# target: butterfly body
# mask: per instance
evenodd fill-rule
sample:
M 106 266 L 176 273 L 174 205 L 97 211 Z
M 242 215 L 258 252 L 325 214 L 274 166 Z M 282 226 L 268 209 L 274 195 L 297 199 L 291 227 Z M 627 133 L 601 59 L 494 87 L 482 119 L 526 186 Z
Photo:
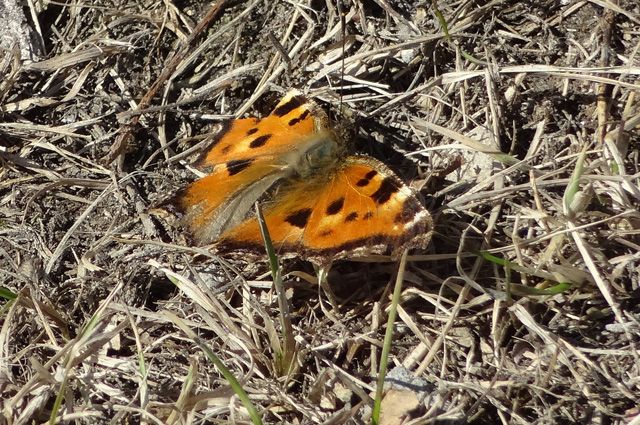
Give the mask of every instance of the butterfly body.
M 211 173 L 186 187 L 169 202 L 181 216 L 182 223 L 188 228 L 198 244 L 214 243 L 218 252 L 236 251 L 263 253 L 264 246 L 257 220 L 250 212 L 255 201 L 267 198 L 263 205 L 263 214 L 275 248 L 280 255 L 299 256 L 321 264 L 340 258 L 376 253 L 397 253 L 400 249 L 427 245 L 432 228 L 430 215 L 408 187 L 381 162 L 367 156 L 344 156 L 345 146 L 329 127 L 327 116 L 320 107 L 294 90 L 285 96 L 271 113 L 263 119 L 247 118 L 230 121 L 195 165 Z

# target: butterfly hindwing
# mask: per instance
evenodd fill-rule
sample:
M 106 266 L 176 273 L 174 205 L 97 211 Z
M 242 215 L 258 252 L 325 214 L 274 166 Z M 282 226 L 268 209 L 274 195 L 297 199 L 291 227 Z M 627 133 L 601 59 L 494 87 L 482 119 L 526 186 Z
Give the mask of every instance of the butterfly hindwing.
M 225 230 L 241 222 L 255 201 L 276 181 L 281 178 L 281 174 L 267 160 L 263 159 L 259 161 L 255 160 L 241 172 L 236 170 L 242 166 L 225 165 L 214 168 L 212 173 L 190 184 L 169 201 L 177 210 L 183 225 L 188 228 L 196 243 L 200 245 L 214 242 Z
M 300 180 L 281 190 L 274 199 L 272 204 L 264 209 L 264 217 L 276 250 L 279 254 L 298 253 L 304 257 L 321 263 L 351 255 L 381 253 L 396 253 L 401 249 L 423 245 L 429 240 L 432 227 L 430 215 L 408 187 L 380 162 L 367 157 L 349 157 L 329 175 L 311 179 Z M 241 249 L 264 250 L 261 234 L 256 219 L 249 219 L 223 235 L 218 247 L 223 251 Z

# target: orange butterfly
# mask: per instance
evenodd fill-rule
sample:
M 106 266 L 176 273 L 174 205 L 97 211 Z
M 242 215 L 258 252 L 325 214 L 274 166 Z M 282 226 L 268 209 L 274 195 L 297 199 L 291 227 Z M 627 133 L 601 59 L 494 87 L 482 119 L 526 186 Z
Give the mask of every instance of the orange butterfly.
M 408 187 L 381 162 L 366 156 L 344 156 L 345 145 L 329 128 L 327 115 L 317 104 L 296 91 L 290 91 L 264 119 L 246 118 L 228 121 L 208 149 L 195 164 L 210 174 L 181 190 L 168 204 L 180 216 L 181 223 L 187 226 L 198 245 L 214 243 L 217 252 L 238 251 L 264 253 L 264 245 L 256 216 L 251 215 L 253 204 L 260 199 L 269 199 L 263 206 L 264 217 L 277 254 L 290 257 L 298 256 L 320 264 L 327 264 L 336 259 L 371 254 L 398 253 L 401 249 L 426 245 L 431 238 L 432 224 L 430 215 Z

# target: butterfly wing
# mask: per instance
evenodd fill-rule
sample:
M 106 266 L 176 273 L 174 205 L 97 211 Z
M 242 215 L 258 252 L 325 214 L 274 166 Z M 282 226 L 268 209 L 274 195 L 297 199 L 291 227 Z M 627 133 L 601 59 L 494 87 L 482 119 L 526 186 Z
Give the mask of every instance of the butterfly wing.
M 329 175 L 295 182 L 277 194 L 272 204 L 264 209 L 264 217 L 276 250 L 281 254 L 299 253 L 301 257 L 320 263 L 327 263 L 339 258 L 379 253 L 398 253 L 401 249 L 426 245 L 431 237 L 432 224 L 430 215 L 408 187 L 390 170 L 380 162 L 368 157 L 349 157 Z M 222 251 L 248 249 L 262 253 L 264 248 L 257 220 L 253 217 L 222 235 L 218 248 Z
M 297 91 L 291 91 L 280 101 L 271 114 L 262 119 L 247 118 L 228 121 L 207 150 L 196 163 L 196 167 L 208 171 L 209 175 L 187 186 L 166 202 L 181 218 L 182 224 L 187 226 L 198 244 L 206 244 L 214 241 L 225 231 L 242 222 L 253 203 L 277 181 L 294 173 L 298 163 L 308 151 L 324 143 L 335 143 L 330 139 L 314 137 L 326 127 L 327 118 L 324 111 Z
M 250 118 L 232 120 L 227 122 L 212 144 L 195 165 L 204 168 L 213 167 L 233 161 L 239 161 L 284 153 L 295 149 L 296 145 L 310 136 L 326 127 L 328 119 L 325 113 L 319 106 L 296 90 L 292 90 L 285 95 L 271 113 L 262 119 Z

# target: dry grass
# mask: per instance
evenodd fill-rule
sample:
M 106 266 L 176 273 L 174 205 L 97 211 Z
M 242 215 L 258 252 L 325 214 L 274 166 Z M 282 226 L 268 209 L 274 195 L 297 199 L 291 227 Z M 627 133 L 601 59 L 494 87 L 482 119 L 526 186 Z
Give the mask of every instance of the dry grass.
M 344 27 L 336 2 L 229 2 L 220 10 L 209 4 L 123 1 L 64 6 L 58 2 L 32 11 L 46 46 L 46 60 L 24 64 L 6 50 L 0 64 L 0 403 L 6 423 L 78 422 L 215 423 L 249 421 L 246 410 L 213 360 L 200 349 L 205 345 L 239 382 L 266 423 L 357 423 L 369 421 L 396 264 L 382 260 L 336 263 L 328 276 L 328 289 L 319 289 L 317 272 L 305 262 L 289 261 L 281 265 L 293 331 L 284 336 L 268 265 L 225 259 L 180 244 L 180 235 L 148 214 L 148 208 L 194 177 L 182 153 L 199 142 L 226 116 L 266 113 L 281 93 L 294 86 L 310 93 L 338 119 L 350 122 L 357 150 L 385 160 L 420 191 L 437 224 L 430 250 L 409 256 L 391 353 L 391 374 L 407 371 L 421 381 L 410 423 L 431 423 L 446 419 L 458 423 L 640 423 L 640 276 L 640 189 L 639 144 L 640 7 L 636 0 L 439 2 L 437 11 L 430 2 L 346 1 L 341 4 Z

